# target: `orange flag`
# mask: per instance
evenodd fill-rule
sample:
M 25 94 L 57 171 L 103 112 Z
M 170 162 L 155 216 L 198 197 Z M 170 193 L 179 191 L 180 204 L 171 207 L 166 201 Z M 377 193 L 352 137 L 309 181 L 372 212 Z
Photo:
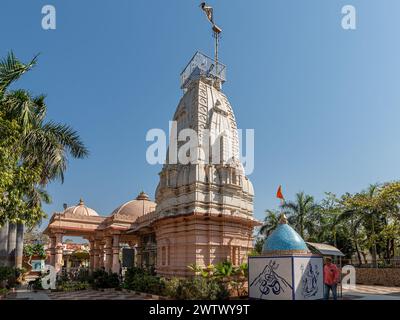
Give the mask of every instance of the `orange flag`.
M 284 197 L 283 197 L 281 185 L 280 185 L 277 191 L 277 195 L 276 193 L 277 198 L 279 198 L 283 200 L 284 200 Z

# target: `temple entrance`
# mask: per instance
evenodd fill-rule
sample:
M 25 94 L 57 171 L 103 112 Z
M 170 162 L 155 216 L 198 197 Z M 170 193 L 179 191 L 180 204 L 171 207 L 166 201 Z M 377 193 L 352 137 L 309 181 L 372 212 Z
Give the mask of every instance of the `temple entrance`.
M 135 267 L 141 261 L 138 257 L 140 236 L 136 232 L 128 233 L 137 219 L 145 214 L 154 210 L 156 204 L 150 201 L 147 195 L 142 192 L 138 197 L 117 208 L 110 216 L 99 216 L 96 211 L 86 206 L 82 199 L 76 206 L 68 207 L 61 213 L 54 213 L 44 233 L 48 235 L 50 240 L 48 251 L 50 257 L 48 262 L 56 268 L 57 272 L 64 271 L 69 272 L 73 270 L 87 268 L 89 273 L 99 269 L 120 274 L 123 268 Z M 154 233 L 147 241 L 151 245 L 146 247 L 147 252 L 154 251 Z M 152 253 L 146 261 L 146 265 L 154 265 L 155 261 Z M 75 244 L 73 239 L 79 239 L 80 244 Z
M 157 262 L 157 246 L 155 233 L 148 233 L 140 236 L 139 246 L 137 248 L 137 266 L 150 271 L 154 272 Z
M 81 237 L 64 237 L 63 243 L 62 269 L 68 271 L 84 268 L 89 268 L 90 257 L 89 248 L 89 242 L 85 239 Z

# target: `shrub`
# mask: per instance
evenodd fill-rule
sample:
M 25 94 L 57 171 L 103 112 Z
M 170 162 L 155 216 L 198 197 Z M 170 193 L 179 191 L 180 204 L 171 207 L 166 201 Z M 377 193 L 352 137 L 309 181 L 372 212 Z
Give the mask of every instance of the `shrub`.
M 22 274 L 23 270 L 23 269 L 5 266 L 0 266 L 0 287 L 4 286 L 4 285 L 8 288 L 10 288 L 14 287 L 19 283 L 19 279 Z
M 125 278 L 123 286 L 127 289 L 147 293 L 154 294 L 158 294 L 162 293 L 165 287 L 165 283 L 164 279 L 153 275 L 149 272 L 140 268 L 135 267 L 133 268 L 129 268 L 125 274 Z
M 32 285 L 32 288 L 35 290 L 43 290 L 42 284 L 42 280 L 44 276 L 45 275 L 41 275 L 41 276 L 35 279 Z
M 90 279 L 90 282 L 92 286 L 96 289 L 115 288 L 120 286 L 120 282 L 118 274 L 114 273 L 109 273 L 104 270 L 100 269 L 94 271 Z
M 90 282 L 91 277 L 87 268 L 82 268 L 78 271 L 76 279 L 80 282 Z
M 187 267 L 194 272 L 196 276 L 205 279 L 209 279 L 224 287 L 227 291 L 231 292 L 233 295 L 242 296 L 246 294 L 246 290 L 247 288 L 246 283 L 248 272 L 248 267 L 247 263 L 243 263 L 239 266 L 235 266 L 229 261 L 223 261 L 215 265 L 210 265 L 206 267 L 199 266 L 195 264 L 192 264 Z
M 88 282 L 64 282 L 66 283 L 61 283 L 57 285 L 57 291 L 67 291 L 65 292 L 74 291 L 85 290 L 89 288 L 90 286 Z
M 12 267 L 4 266 L 0 266 L 0 282 L 7 281 L 14 273 L 14 269 Z
M 221 282 L 215 279 L 196 276 L 192 278 L 188 279 L 180 279 L 174 278 L 167 281 L 166 286 L 165 294 L 172 298 L 182 300 L 217 300 L 226 299 L 229 297 L 229 293 L 224 283 Z
M 7 294 L 9 290 L 5 288 L 0 288 L 0 297 L 5 296 Z

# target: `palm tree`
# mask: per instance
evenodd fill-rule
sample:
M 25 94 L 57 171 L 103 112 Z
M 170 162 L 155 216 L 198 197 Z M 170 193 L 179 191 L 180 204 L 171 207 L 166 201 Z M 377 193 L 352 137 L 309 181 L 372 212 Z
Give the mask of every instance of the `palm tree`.
M 376 201 L 380 190 L 378 184 L 372 184 L 364 191 L 353 196 L 348 195 L 344 198 L 345 208 L 339 219 L 341 221 L 352 221 L 352 224 L 358 229 L 361 224 L 369 230 L 372 243 L 371 253 L 374 267 L 377 267 L 377 253 L 376 234 L 375 229 L 377 220 L 380 214 L 378 201 Z M 355 237 L 356 230 L 354 230 L 354 235 Z
M 281 206 L 284 212 L 288 217 L 289 221 L 299 233 L 303 239 L 304 237 L 306 228 L 310 230 L 313 228 L 314 221 L 308 218 L 317 211 L 318 205 L 314 201 L 313 197 L 304 193 L 304 192 L 296 193 L 296 197 L 295 201 L 284 202 Z
M 279 224 L 279 219 L 280 215 L 278 211 L 274 210 L 267 209 L 265 212 L 266 216 L 264 219 L 263 225 L 261 227 L 258 234 L 268 237 L 271 233 Z
M 376 209 L 377 208 L 371 208 L 373 209 L 368 212 L 367 211 L 368 216 L 371 223 L 371 237 L 373 242 L 372 245 L 372 254 L 374 267 L 377 267 L 377 251 L 375 227 L 375 221 L 378 217 L 379 213 Z M 373 184 L 371 185 L 370 185 L 366 192 L 367 197 L 372 201 L 373 201 L 379 191 L 379 187 L 377 184 Z
M 26 188 L 24 197 L 27 207 L 40 206 L 42 202 L 50 200 L 44 189 L 48 183 L 54 180 L 64 181 L 64 174 L 67 168 L 68 154 L 75 158 L 83 158 L 88 155 L 88 151 L 76 131 L 67 125 L 53 122 L 45 122 L 47 108 L 44 95 L 33 97 L 26 90 L 9 90 L 10 85 L 35 66 L 37 61 L 37 55 L 29 63 L 25 64 L 19 61 L 11 51 L 6 58 L 0 61 L 0 109 L 4 118 L 17 122 L 21 129 L 18 145 L 21 151 L 19 155 L 19 164 L 39 173 L 39 181 Z M 38 223 L 36 219 L 31 220 L 32 217 L 21 214 L 17 217 L 17 223 L 22 224 L 27 222 Z M 22 252 L 23 240 L 19 233 L 16 251 Z M 20 224 L 18 231 L 23 233 L 24 228 Z

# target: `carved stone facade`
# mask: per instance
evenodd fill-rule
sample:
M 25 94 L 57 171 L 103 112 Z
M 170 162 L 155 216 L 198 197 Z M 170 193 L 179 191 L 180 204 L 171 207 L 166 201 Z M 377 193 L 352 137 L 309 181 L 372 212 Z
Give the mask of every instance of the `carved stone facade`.
M 205 266 L 228 259 L 237 264 L 244 262 L 248 252 L 252 247 L 252 233 L 254 226 L 258 224 L 253 218 L 253 200 L 254 192 L 250 180 L 244 175 L 244 171 L 239 159 L 239 145 L 236 121 L 231 107 L 225 95 L 206 78 L 201 78 L 192 82 L 179 103 L 173 120 L 177 122 L 177 132 L 189 128 L 196 131 L 202 148 L 208 148 L 196 154 L 197 161 L 185 165 L 172 163 L 169 157 L 160 174 L 160 180 L 156 193 L 156 213 L 158 218 L 155 224 L 158 258 L 157 272 L 164 275 L 189 275 L 187 265 L 194 263 Z M 208 154 L 208 160 L 203 156 Z M 215 152 L 220 153 L 215 157 Z
M 100 217 L 91 208 L 75 207 L 53 215 L 45 232 L 51 236 L 53 253 L 52 260 L 56 266 L 60 264 L 60 257 L 57 253 L 57 245 L 61 240 L 63 235 L 81 235 L 89 240 L 91 252 L 91 268 L 95 269 L 104 265 L 106 270 L 119 271 L 119 252 L 121 243 L 126 243 L 135 248 L 136 255 L 135 262 L 138 266 L 154 267 L 158 274 L 166 276 L 187 276 L 191 274 L 187 266 L 194 263 L 201 266 L 205 266 L 229 259 L 236 265 L 246 261 L 247 254 L 253 247 L 253 228 L 260 224 L 253 216 L 253 202 L 254 192 L 252 184 L 245 175 L 243 167 L 239 159 L 239 143 L 236 120 L 231 106 L 226 96 L 221 90 L 219 82 L 209 74 L 203 74 L 192 79 L 185 79 L 185 92 L 179 103 L 173 118 L 176 123 L 177 135 L 187 129 L 193 129 L 199 141 L 198 147 L 187 154 L 189 161 L 183 164 L 174 152 L 168 152 L 166 163 L 159 175 L 160 180 L 155 193 L 156 201 L 152 202 L 143 192 L 135 199 L 119 207 L 108 217 Z M 178 150 L 187 142 L 177 142 L 176 147 L 171 143 L 169 147 Z

